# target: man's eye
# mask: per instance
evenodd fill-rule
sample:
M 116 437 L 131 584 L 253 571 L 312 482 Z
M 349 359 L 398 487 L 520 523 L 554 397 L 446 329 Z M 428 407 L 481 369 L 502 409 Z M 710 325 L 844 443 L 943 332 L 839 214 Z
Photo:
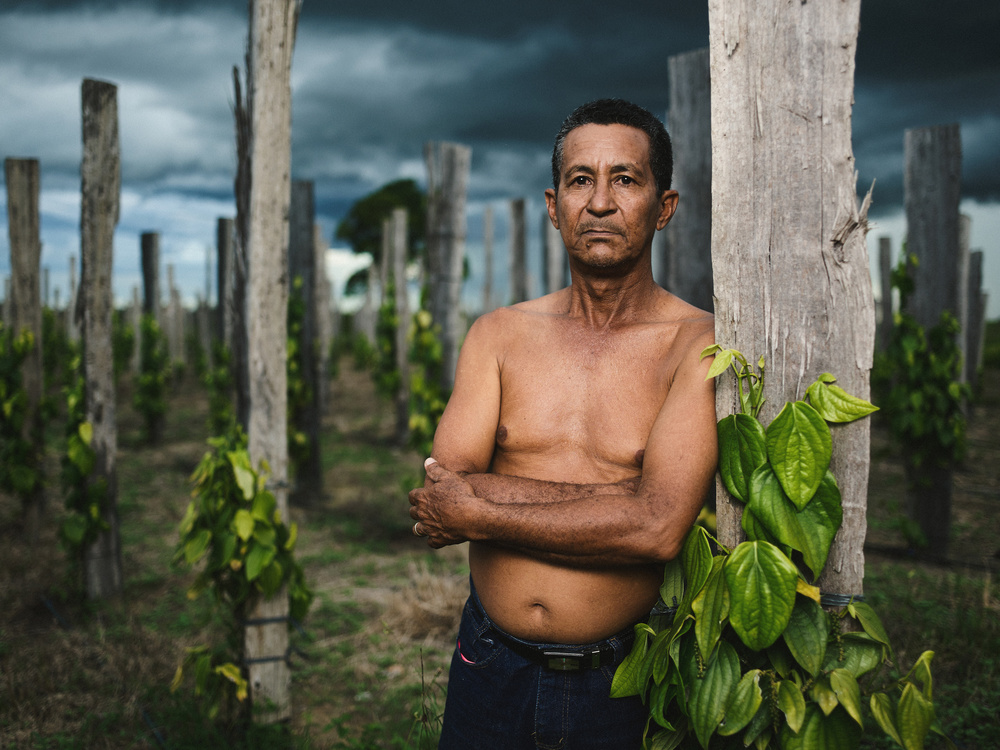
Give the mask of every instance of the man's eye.
M 625 175 L 621 175 L 619 178 L 620 182 L 625 185 L 630 185 L 634 183 L 634 180 L 629 176 Z
M 587 177 L 582 175 L 581 175 L 576 177 L 572 179 L 572 184 L 583 185 L 587 183 Z

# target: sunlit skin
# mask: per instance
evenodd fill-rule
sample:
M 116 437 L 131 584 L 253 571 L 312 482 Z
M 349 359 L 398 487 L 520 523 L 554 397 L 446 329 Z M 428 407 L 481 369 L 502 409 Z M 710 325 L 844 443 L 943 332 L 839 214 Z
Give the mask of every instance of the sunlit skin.
M 469 330 L 459 358 L 455 388 L 436 433 L 424 487 L 410 492 L 411 518 L 433 548 L 468 540 L 471 574 L 486 611 L 499 626 L 517 636 L 543 642 L 585 643 L 603 639 L 646 617 L 657 596 L 663 561 L 676 555 L 699 510 L 714 473 L 717 452 L 713 382 L 705 379 L 709 362 L 699 360 L 700 351 L 713 342 L 713 318 L 657 286 L 652 278 L 650 252 L 655 229 L 665 227 L 678 204 L 675 191 L 657 191 L 649 165 L 648 138 L 642 131 L 624 126 L 585 125 L 570 132 L 565 141 L 560 189 L 545 192 L 549 213 L 569 252 L 572 284 L 559 292 L 481 316 Z

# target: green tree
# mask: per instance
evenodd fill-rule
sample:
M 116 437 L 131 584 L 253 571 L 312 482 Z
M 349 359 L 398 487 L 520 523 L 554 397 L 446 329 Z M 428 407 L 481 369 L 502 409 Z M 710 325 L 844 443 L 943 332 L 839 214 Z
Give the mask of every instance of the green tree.
M 390 216 L 393 209 L 401 206 L 408 211 L 408 246 L 412 257 L 418 257 L 424 252 L 426 229 L 426 196 L 413 179 L 402 179 L 387 184 L 358 200 L 337 227 L 335 238 L 349 242 L 356 253 L 369 252 L 377 263 L 381 263 L 382 247 L 382 222 Z

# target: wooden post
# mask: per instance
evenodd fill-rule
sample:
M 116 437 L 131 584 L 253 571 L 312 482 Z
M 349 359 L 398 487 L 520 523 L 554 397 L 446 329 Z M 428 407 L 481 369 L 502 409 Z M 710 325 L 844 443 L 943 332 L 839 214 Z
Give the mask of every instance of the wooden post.
M 68 302 L 66 321 L 67 328 L 66 330 L 68 339 L 74 343 L 80 341 L 80 323 L 77 319 L 75 312 L 78 306 L 79 283 L 77 277 L 76 255 L 70 255 L 68 260 L 69 264 L 69 279 Z
M 709 76 L 709 48 L 704 48 L 668 58 L 669 99 L 668 128 L 673 145 L 674 168 L 673 186 L 680 194 L 679 208 L 665 230 L 665 254 L 661 266 L 664 270 L 665 288 L 696 307 L 710 312 L 714 309 L 711 247 L 712 227 L 712 172 L 711 107 Z
M 39 212 L 40 172 L 38 159 L 9 159 L 5 159 L 8 225 L 11 266 L 11 283 L 8 298 L 9 320 L 13 334 L 17 336 L 24 330 L 30 331 L 33 337 L 33 345 L 21 368 L 22 382 L 27 398 L 27 408 L 24 437 L 32 444 L 36 465 L 32 468 L 41 472 L 44 439 L 40 405 L 43 394 L 42 349 L 42 314 L 39 277 L 41 247 Z M 40 477 L 35 489 L 24 499 L 23 506 L 26 536 L 30 541 L 37 542 L 44 509 L 43 483 Z
M 168 290 L 168 303 L 165 317 L 166 321 L 166 328 L 171 364 L 184 362 L 186 358 L 184 342 L 185 338 L 185 313 L 182 303 L 180 293 L 175 283 L 174 264 L 167 264 Z
M 316 376 L 317 411 L 320 419 L 326 414 L 329 401 L 329 363 L 330 347 L 333 336 L 331 316 L 330 285 L 326 272 L 326 252 L 327 246 L 323 236 L 322 227 L 318 224 L 313 225 L 313 239 L 315 263 L 313 296 L 314 302 L 313 316 L 316 322 L 317 349 Z
M 962 358 L 962 363 L 959 378 L 961 382 L 966 383 L 970 381 L 968 352 L 967 347 L 967 335 L 969 323 L 969 302 L 970 298 L 969 279 L 971 217 L 965 214 L 959 214 L 959 252 L 957 260 L 958 264 L 958 317 L 960 328 L 958 336 L 958 343 Z
M 542 218 L 542 233 L 544 250 L 543 273 L 543 280 L 544 294 L 552 293 L 566 287 L 566 279 L 567 255 L 559 230 L 554 227 L 547 213 L 543 211 Z
M 160 319 L 159 259 L 159 233 L 153 232 L 145 232 L 140 235 L 141 251 L 141 261 L 144 293 L 143 302 L 143 314 L 153 316 L 159 323 Z
M 985 319 L 986 309 L 984 304 L 982 286 L 982 274 L 983 250 L 978 250 L 970 253 L 968 271 L 968 299 L 967 328 L 962 332 L 965 337 L 966 367 L 969 385 L 975 390 L 979 384 L 979 372 L 982 366 L 982 359 L 985 328 Z
M 527 277 L 526 247 L 525 198 L 518 198 L 510 201 L 510 224 L 509 231 L 510 253 L 509 269 L 510 287 L 510 305 L 527 300 L 529 295 Z
M 959 125 L 953 125 L 907 130 L 904 135 L 904 197 L 907 222 L 907 253 L 917 256 L 918 262 L 910 271 L 914 282 L 914 291 L 908 302 L 908 310 L 927 331 L 939 323 L 942 312 L 947 310 L 961 320 L 959 209 L 961 169 L 961 146 Z M 948 467 L 907 467 L 907 511 L 925 535 L 930 555 L 941 555 L 946 552 L 950 533 L 952 473 Z
M 310 181 L 293 181 L 291 185 L 289 245 L 289 281 L 294 284 L 296 279 L 302 279 L 297 291 L 301 295 L 304 311 L 299 349 L 301 353 L 302 376 L 306 389 L 311 395 L 311 402 L 296 418 L 296 428 L 305 435 L 309 446 L 309 453 L 295 478 L 294 501 L 306 503 L 320 499 L 323 491 L 323 477 L 320 444 L 321 410 L 319 404 L 316 349 L 318 344 L 315 291 L 317 263 L 315 233 L 314 183 Z
M 408 215 L 406 208 L 397 208 L 392 211 L 390 252 L 397 319 L 395 338 L 396 366 L 400 374 L 400 387 L 396 395 L 396 438 L 399 445 L 406 445 L 409 432 L 409 411 L 410 389 L 408 346 L 408 334 L 410 323 L 410 317 L 406 274 L 407 256 Z
M 296 0 L 250 0 L 248 67 L 248 94 L 251 129 L 250 181 L 247 245 L 249 275 L 247 293 L 247 326 L 250 402 L 247 448 L 254 466 L 265 460 L 271 469 L 267 485 L 272 488 L 282 520 L 288 521 L 287 484 L 287 379 L 285 370 L 289 240 L 291 95 L 290 75 L 300 1 Z M 244 645 L 252 701 L 265 721 L 290 718 L 290 672 L 287 661 L 288 637 L 288 592 L 283 588 L 272 599 L 255 598 L 249 610 Z
M 133 374 L 138 374 L 140 370 L 140 349 L 141 329 L 142 305 L 138 286 L 134 285 L 132 289 L 132 302 L 129 313 L 129 323 L 132 328 L 134 341 L 133 351 L 130 363 L 130 368 Z
M 88 598 L 97 599 L 120 593 L 123 584 L 117 505 L 116 451 L 117 447 L 116 408 L 112 361 L 112 284 L 113 233 L 119 217 L 120 163 L 116 85 L 85 78 L 82 85 L 82 113 L 83 155 L 81 171 L 81 276 L 76 317 L 82 321 L 83 357 L 86 419 L 93 427 L 91 446 L 96 454 L 95 468 L 88 482 L 91 486 L 103 485 L 105 489 L 100 515 L 108 526 L 84 552 L 85 585 Z
M 484 209 L 484 277 L 482 299 L 482 314 L 490 313 L 494 309 L 493 294 L 493 242 L 494 238 L 493 225 L 493 209 L 491 205 L 486 205 Z
M 760 416 L 766 425 L 787 400 L 802 398 L 806 387 L 824 372 L 833 373 L 846 391 L 867 400 L 875 334 L 874 305 L 865 239 L 868 199 L 858 207 L 850 132 L 854 66 L 859 20 L 859 0 L 831 3 L 788 4 L 779 0 L 710 0 L 712 135 L 712 249 L 716 306 L 716 340 L 721 346 L 739 348 L 753 363 L 762 355 L 766 361 L 765 405 Z M 832 469 L 842 492 L 843 520 L 819 583 L 825 593 L 862 594 L 866 499 L 869 468 L 870 422 L 865 419 L 834 427 Z M 719 483 L 719 539 L 727 547 L 739 542 L 741 511 Z M 720 416 L 734 412 L 738 403 L 733 377 L 720 377 L 716 405 Z
M 891 238 L 883 235 L 879 240 L 879 254 L 880 286 L 881 298 L 880 303 L 881 319 L 878 326 L 878 349 L 884 353 L 889 348 L 894 322 L 891 276 L 892 272 L 891 249 Z
M 428 171 L 428 270 L 431 292 L 431 315 L 435 323 L 441 327 L 440 335 L 443 351 L 442 374 L 442 388 L 449 393 L 453 387 L 458 353 L 461 293 L 466 234 L 466 192 L 471 160 L 471 148 L 456 143 L 428 143 L 425 147 L 425 160 Z
M 233 314 L 234 260 L 234 219 L 219 217 L 217 221 L 216 247 L 217 253 L 217 302 L 216 331 L 215 335 L 224 346 L 231 350 L 232 346 Z

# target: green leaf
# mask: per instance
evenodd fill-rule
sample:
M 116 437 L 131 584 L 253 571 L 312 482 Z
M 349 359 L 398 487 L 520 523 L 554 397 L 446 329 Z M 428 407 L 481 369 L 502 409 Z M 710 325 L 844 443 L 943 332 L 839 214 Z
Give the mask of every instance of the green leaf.
M 797 597 L 788 625 L 783 633 L 784 640 L 795 659 L 814 678 L 821 670 L 829 635 L 829 627 L 826 615 L 821 606 L 814 601 L 804 597 Z
M 829 679 L 825 676 L 821 676 L 814 681 L 809 689 L 809 696 L 819 707 L 822 711 L 824 715 L 829 716 L 832 711 L 840 704 L 837 696 L 830 685 Z
M 743 503 L 747 502 L 749 491 L 748 487 L 750 478 L 756 469 L 767 461 L 766 435 L 763 426 L 753 417 L 743 413 L 727 416 L 718 422 L 719 458 L 719 471 L 728 492 Z
M 664 569 L 663 581 L 660 587 L 660 596 L 663 602 L 668 606 L 677 606 L 682 601 L 684 592 L 684 572 L 682 560 L 678 558 L 674 558 L 665 564 Z
M 77 429 L 77 433 L 82 441 L 86 446 L 90 446 L 93 436 L 93 425 L 89 422 L 84 421 L 80 423 Z
M 82 544 L 84 538 L 87 530 L 87 522 L 85 518 L 77 513 L 73 513 L 64 518 L 61 525 L 62 536 L 74 546 Z
M 255 491 L 255 478 L 252 470 L 244 466 L 234 463 L 233 469 L 235 480 L 245 500 L 250 500 L 254 497 Z
M 731 553 L 724 567 L 724 573 L 731 597 L 730 622 L 736 632 L 746 645 L 755 650 L 761 650 L 772 644 L 786 627 L 794 605 L 798 571 L 789 559 L 776 547 L 766 542 L 743 542 Z
M 689 533 L 682 550 L 682 558 L 686 581 L 685 598 L 693 600 L 706 581 L 713 565 L 713 558 L 706 531 L 701 526 L 694 526 Z
M 811 404 L 825 421 L 837 423 L 847 423 L 868 415 L 879 409 L 866 400 L 851 395 L 838 386 L 832 384 L 833 376 L 825 374 L 806 390 Z
M 254 544 L 247 555 L 245 568 L 247 581 L 252 582 L 261 574 L 262 570 L 270 564 L 276 554 L 276 550 Z
M 284 571 L 279 561 L 275 559 L 268 565 L 263 568 L 258 578 L 258 583 L 263 594 L 267 597 L 273 596 L 278 590 L 282 584 Z
M 251 511 L 254 519 L 268 523 L 273 523 L 273 518 L 277 503 L 276 499 L 272 493 L 268 491 L 262 491 L 254 497 Z
M 800 510 L 807 504 L 814 494 L 827 470 L 832 452 L 832 440 L 829 427 L 817 411 L 803 401 L 788 402 L 766 430 L 766 442 L 768 458 L 787 496 Z
M 910 683 L 905 686 L 898 706 L 898 724 L 903 746 L 908 750 L 923 750 L 925 738 L 934 720 L 934 710 L 933 705 L 920 691 L 916 685 Z
M 648 649 L 648 640 L 647 636 L 650 631 L 649 627 L 643 623 L 639 623 L 634 626 L 635 638 L 631 651 L 617 668 L 612 681 L 611 692 L 612 698 L 640 695 L 643 691 L 643 686 L 639 684 L 638 677 Z
M 205 692 L 207 688 L 208 678 L 211 672 L 211 656 L 207 653 L 198 658 L 195 664 L 196 686 L 196 694 L 199 695 Z
M 703 748 L 707 748 L 709 738 L 722 720 L 730 694 L 740 678 L 739 659 L 734 648 L 727 641 L 721 641 L 718 648 L 708 661 L 703 677 L 692 681 L 688 706 L 688 713 L 696 736 Z
M 786 724 L 793 732 L 798 733 L 805 719 L 806 706 L 804 697 L 799 687 L 795 682 L 786 679 L 781 681 L 778 686 L 778 706 L 785 716 Z
M 847 607 L 849 614 L 860 622 L 865 632 L 875 640 L 887 646 L 890 645 L 888 636 L 877 614 L 871 606 L 864 602 L 855 601 L 850 603 Z
M 659 731 L 653 738 L 650 746 L 650 750 L 676 750 L 687 737 L 686 725 L 673 731 L 665 730 Z
M 783 727 L 780 736 L 780 745 L 783 750 L 819 750 L 849 748 L 857 747 L 861 736 L 861 730 L 843 710 L 836 710 L 826 717 L 816 705 L 808 705 L 803 723 L 797 734 L 788 726 Z
M 199 560 L 206 550 L 211 539 L 211 532 L 207 529 L 200 529 L 187 541 L 184 547 L 184 555 L 185 559 L 188 564 L 193 564 Z
M 895 741 L 899 746 L 904 746 L 903 741 L 896 726 L 895 714 L 896 712 L 890 697 L 884 693 L 873 693 L 870 699 L 870 706 L 872 714 L 876 721 L 885 733 Z
M 727 349 L 723 349 L 715 352 L 715 356 L 705 380 L 713 379 L 724 373 L 733 361 L 734 354 L 732 350 Z
M 248 541 L 253 533 L 255 522 L 253 517 L 250 512 L 245 509 L 241 508 L 236 513 L 233 519 L 233 528 L 239 538 L 244 542 Z
M 276 534 L 274 527 L 268 526 L 261 524 L 257 524 L 254 529 L 253 535 L 253 539 L 261 545 L 268 548 L 275 548 Z
M 711 654 L 721 635 L 723 625 L 728 616 L 730 604 L 730 596 L 722 570 L 725 559 L 722 555 L 714 558 L 712 570 L 705 585 L 692 603 L 692 611 L 695 616 L 695 632 L 699 648 L 702 654 Z
M 883 646 L 865 636 L 848 633 L 843 636 L 839 648 L 828 647 L 823 667 L 824 671 L 828 671 L 842 667 L 857 679 L 874 669 L 882 662 L 883 654 Z
M 743 675 L 732 692 L 725 709 L 723 720 L 718 730 L 719 736 L 730 736 L 744 728 L 756 714 L 762 703 L 763 698 L 759 683 L 761 674 L 761 669 L 752 669 Z
M 861 712 L 861 699 L 860 688 L 854 676 L 847 669 L 836 669 L 830 672 L 830 684 L 840 703 L 850 716 L 863 728 L 864 724 Z

